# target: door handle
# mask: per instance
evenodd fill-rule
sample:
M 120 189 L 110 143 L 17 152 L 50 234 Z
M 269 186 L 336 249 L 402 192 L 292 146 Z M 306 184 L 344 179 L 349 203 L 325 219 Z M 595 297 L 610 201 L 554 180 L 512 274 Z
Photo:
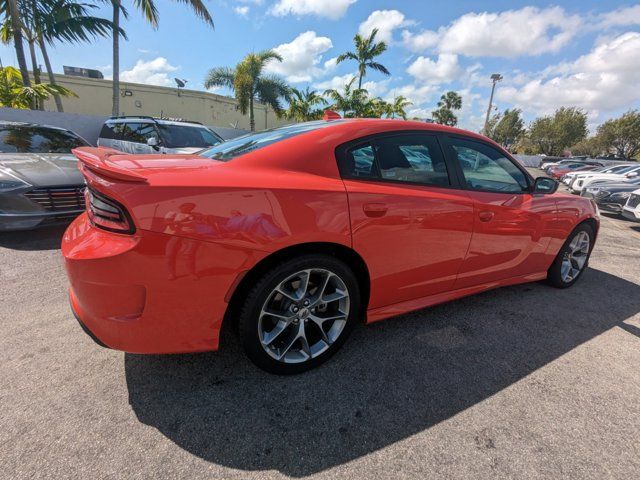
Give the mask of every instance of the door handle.
M 479 217 L 480 221 L 484 222 L 488 222 L 492 220 L 494 216 L 494 212 L 490 211 L 483 211 L 479 212 Z
M 369 217 L 375 218 L 384 216 L 387 212 L 388 208 L 385 204 L 381 203 L 367 203 L 363 205 L 363 210 L 365 214 Z

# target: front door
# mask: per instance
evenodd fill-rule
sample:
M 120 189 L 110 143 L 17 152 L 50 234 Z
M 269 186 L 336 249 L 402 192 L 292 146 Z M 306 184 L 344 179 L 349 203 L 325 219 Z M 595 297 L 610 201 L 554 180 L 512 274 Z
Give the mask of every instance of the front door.
M 346 147 L 339 152 L 341 172 L 348 195 L 354 248 L 364 259 L 368 267 L 371 280 L 370 309 L 440 293 L 452 289 L 470 243 L 474 212 L 473 202 L 466 192 L 455 189 L 436 136 L 422 133 L 406 133 L 380 136 Z
M 473 200 L 474 216 L 473 235 L 468 253 L 457 278 L 455 288 L 462 288 L 546 271 L 549 261 L 546 253 L 557 210 L 555 199 L 550 195 L 530 194 L 530 179 L 523 170 L 496 148 L 486 143 L 453 136 L 442 138 L 445 152 L 454 162 L 461 182 Z

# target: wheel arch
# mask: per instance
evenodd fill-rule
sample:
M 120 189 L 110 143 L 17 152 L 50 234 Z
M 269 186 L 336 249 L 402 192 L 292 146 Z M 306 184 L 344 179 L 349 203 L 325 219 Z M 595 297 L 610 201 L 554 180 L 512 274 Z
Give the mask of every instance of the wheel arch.
M 333 256 L 342 261 L 351 269 L 357 278 L 360 289 L 363 310 L 366 317 L 366 310 L 369 302 L 370 290 L 370 277 L 368 268 L 363 258 L 353 249 L 340 244 L 328 242 L 310 242 L 286 247 L 268 255 L 247 271 L 227 295 L 228 303 L 223 320 L 222 329 L 236 324 L 239 307 L 243 298 L 251 287 L 263 274 L 276 265 L 291 258 L 307 254 L 325 254 Z M 225 335 L 221 331 L 221 338 Z

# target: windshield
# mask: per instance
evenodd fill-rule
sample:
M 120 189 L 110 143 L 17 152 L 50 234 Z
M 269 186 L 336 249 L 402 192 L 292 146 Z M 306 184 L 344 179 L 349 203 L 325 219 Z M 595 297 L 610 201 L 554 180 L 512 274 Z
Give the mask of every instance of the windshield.
M 11 126 L 0 126 L 0 152 L 5 153 L 70 153 L 71 149 L 82 146 L 89 146 L 85 141 L 71 132 L 67 131 L 44 127 L 36 126 L 13 125 Z
M 164 147 L 171 148 L 184 148 L 188 147 L 205 148 L 220 144 L 224 140 L 208 128 L 191 125 L 183 125 L 159 124 L 158 126 Z
M 246 135 L 224 142 L 224 143 L 202 152 L 199 155 L 221 161 L 227 161 L 253 151 L 278 142 L 306 132 L 312 131 L 336 123 L 336 121 L 329 122 L 321 121 L 316 121 L 286 126 L 251 134 Z

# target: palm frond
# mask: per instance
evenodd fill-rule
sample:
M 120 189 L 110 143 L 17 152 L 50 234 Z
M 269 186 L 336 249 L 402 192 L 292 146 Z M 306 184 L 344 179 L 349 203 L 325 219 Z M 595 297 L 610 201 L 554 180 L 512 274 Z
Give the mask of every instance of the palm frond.
M 136 8 L 141 11 L 146 20 L 151 24 L 153 28 L 157 28 L 159 19 L 159 13 L 154 1 L 155 0 L 132 0 Z
M 194 11 L 196 15 L 208 24 L 213 28 L 215 27 L 212 17 L 207 8 L 202 0 L 173 0 L 191 7 Z
M 218 67 L 210 70 L 207 75 L 205 79 L 204 86 L 208 89 L 214 87 L 225 87 L 233 89 L 236 75 L 236 72 L 232 69 L 228 67 Z

